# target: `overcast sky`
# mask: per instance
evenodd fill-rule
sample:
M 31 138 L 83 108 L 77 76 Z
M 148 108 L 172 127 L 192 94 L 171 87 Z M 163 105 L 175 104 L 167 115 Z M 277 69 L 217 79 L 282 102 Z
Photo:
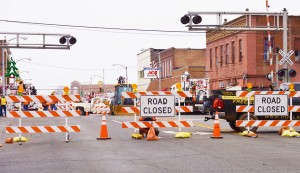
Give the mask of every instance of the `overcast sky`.
M 12 57 L 16 60 L 24 58 L 31 58 L 31 62 L 24 60 L 20 61 L 16 64 L 20 71 L 29 71 L 29 73 L 21 73 L 22 79 L 33 79 L 24 82 L 30 82 L 39 89 L 50 89 L 59 86 L 69 86 L 72 81 L 76 80 L 83 83 L 91 82 L 91 77 L 96 75 L 105 76 L 105 83 L 114 84 L 117 82 L 117 77 L 121 75 L 125 77 L 125 69 L 120 66 L 111 66 L 114 64 L 120 64 L 128 67 L 128 73 L 129 83 L 133 83 L 137 82 L 137 54 L 141 52 L 141 49 L 154 48 L 161 48 L 166 49 L 171 47 L 180 48 L 205 48 L 205 34 L 201 33 L 180 33 L 146 32 L 117 30 L 95 29 L 67 27 L 49 26 L 4 22 L 0 22 L 0 32 L 56 33 L 71 34 L 77 38 L 77 43 L 68 50 L 62 50 L 12 49 Z M 28 0 L 24 1 L 18 0 L 1 0 L 1 20 L 7 20 L 53 24 L 99 27 L 105 27 L 131 29 L 157 30 L 176 31 L 189 31 L 180 22 L 180 18 L 189 11 L 243 11 L 247 8 L 254 12 L 255 11 L 266 12 L 266 0 L 211 0 L 207 1 L 201 0 L 93 0 Z M 300 0 L 269 0 L 269 11 L 276 12 L 282 12 L 283 8 L 287 9 L 290 15 L 300 15 Z M 203 23 L 212 21 L 215 22 L 215 18 L 203 17 Z M 95 84 L 102 79 L 98 77 L 92 77 L 92 83 Z M 6 36 L 7 41 L 13 38 L 9 35 L 0 35 L 1 40 Z M 30 37 L 25 41 L 30 42 Z

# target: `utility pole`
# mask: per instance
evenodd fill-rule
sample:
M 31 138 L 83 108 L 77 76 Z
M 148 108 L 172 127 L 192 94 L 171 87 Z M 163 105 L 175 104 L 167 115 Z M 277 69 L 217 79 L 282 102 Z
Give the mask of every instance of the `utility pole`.
M 287 32 L 288 28 L 287 27 L 288 13 L 286 9 L 284 7 L 283 14 L 283 50 L 286 54 L 287 52 Z M 284 81 L 285 82 L 290 82 L 288 75 L 288 70 L 285 74 Z M 283 68 L 286 69 L 287 69 L 288 65 L 287 67 L 287 61 L 285 61 L 283 65 Z

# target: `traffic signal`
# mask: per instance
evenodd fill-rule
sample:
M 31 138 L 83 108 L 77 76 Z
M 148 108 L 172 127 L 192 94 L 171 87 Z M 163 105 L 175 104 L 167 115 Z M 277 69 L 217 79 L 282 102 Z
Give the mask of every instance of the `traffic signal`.
M 188 24 L 190 22 L 191 18 L 192 17 L 192 21 L 194 24 L 198 24 L 202 22 L 202 17 L 198 15 L 192 16 L 194 17 L 190 16 L 191 15 L 183 15 L 185 16 L 181 17 L 181 23 L 184 24 Z
M 68 42 L 73 45 L 74 44 L 78 41 L 77 40 L 75 37 L 69 36 L 64 36 L 60 38 L 59 41 L 61 44 L 65 44 L 67 41 L 68 38 Z
M 290 69 L 292 70 L 289 70 L 289 75 L 290 77 L 294 77 L 298 74 L 297 73 L 294 69 Z
M 285 73 L 286 69 L 281 69 L 279 70 L 278 70 L 277 74 L 279 78 L 283 78 L 285 76 L 286 72 Z
M 270 74 L 269 72 L 266 76 L 266 77 L 270 82 L 272 79 L 271 72 Z
M 278 70 L 277 75 L 278 75 L 278 79 L 281 80 L 283 79 L 283 76 L 284 78 L 287 72 L 289 77 L 294 77 L 298 74 L 297 73 L 294 69 L 283 69 L 285 68 Z
M 202 17 L 198 15 L 195 15 L 192 20 L 194 24 L 198 24 L 202 22 Z
M 190 19 L 190 16 L 186 15 L 185 14 L 182 18 L 181 16 L 181 22 L 182 24 L 186 24 L 189 23 Z

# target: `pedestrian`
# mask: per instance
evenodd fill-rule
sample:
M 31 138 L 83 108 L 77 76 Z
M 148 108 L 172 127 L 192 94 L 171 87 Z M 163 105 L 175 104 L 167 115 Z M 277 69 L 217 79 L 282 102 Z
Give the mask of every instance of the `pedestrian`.
M 2 116 L 6 116 L 6 108 L 7 102 L 5 97 L 2 93 L 1 95 L 1 114 Z

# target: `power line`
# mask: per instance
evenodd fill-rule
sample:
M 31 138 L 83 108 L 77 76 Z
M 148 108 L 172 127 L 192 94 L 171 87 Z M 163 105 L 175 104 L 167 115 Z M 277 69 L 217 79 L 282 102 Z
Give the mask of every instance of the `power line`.
M 90 68 L 76 68 L 68 67 L 56 66 L 44 64 L 29 62 L 24 62 L 22 63 L 27 63 L 35 65 L 48 67 L 61 69 L 70 70 L 77 70 L 82 71 L 80 70 L 84 71 L 87 70 L 85 71 L 101 70 L 104 68 L 94 68 L 96 69 Z M 119 70 L 124 68 L 111 68 L 109 69 L 103 69 L 106 70 Z M 133 69 L 138 67 L 129 67 L 128 65 L 128 69 Z
M 0 19 L 1 22 L 17 23 L 22 24 L 39 25 L 48 26 L 63 27 L 78 28 L 91 29 L 110 30 L 126 31 L 143 32 L 150 32 L 169 33 L 182 33 L 186 34 L 197 33 L 205 33 L 205 31 L 201 32 L 180 31 L 170 30 L 165 30 L 147 29 L 129 28 L 110 27 L 94 26 L 76 25 L 60 24 L 48 23 L 34 22 L 22 21 L 8 20 Z

